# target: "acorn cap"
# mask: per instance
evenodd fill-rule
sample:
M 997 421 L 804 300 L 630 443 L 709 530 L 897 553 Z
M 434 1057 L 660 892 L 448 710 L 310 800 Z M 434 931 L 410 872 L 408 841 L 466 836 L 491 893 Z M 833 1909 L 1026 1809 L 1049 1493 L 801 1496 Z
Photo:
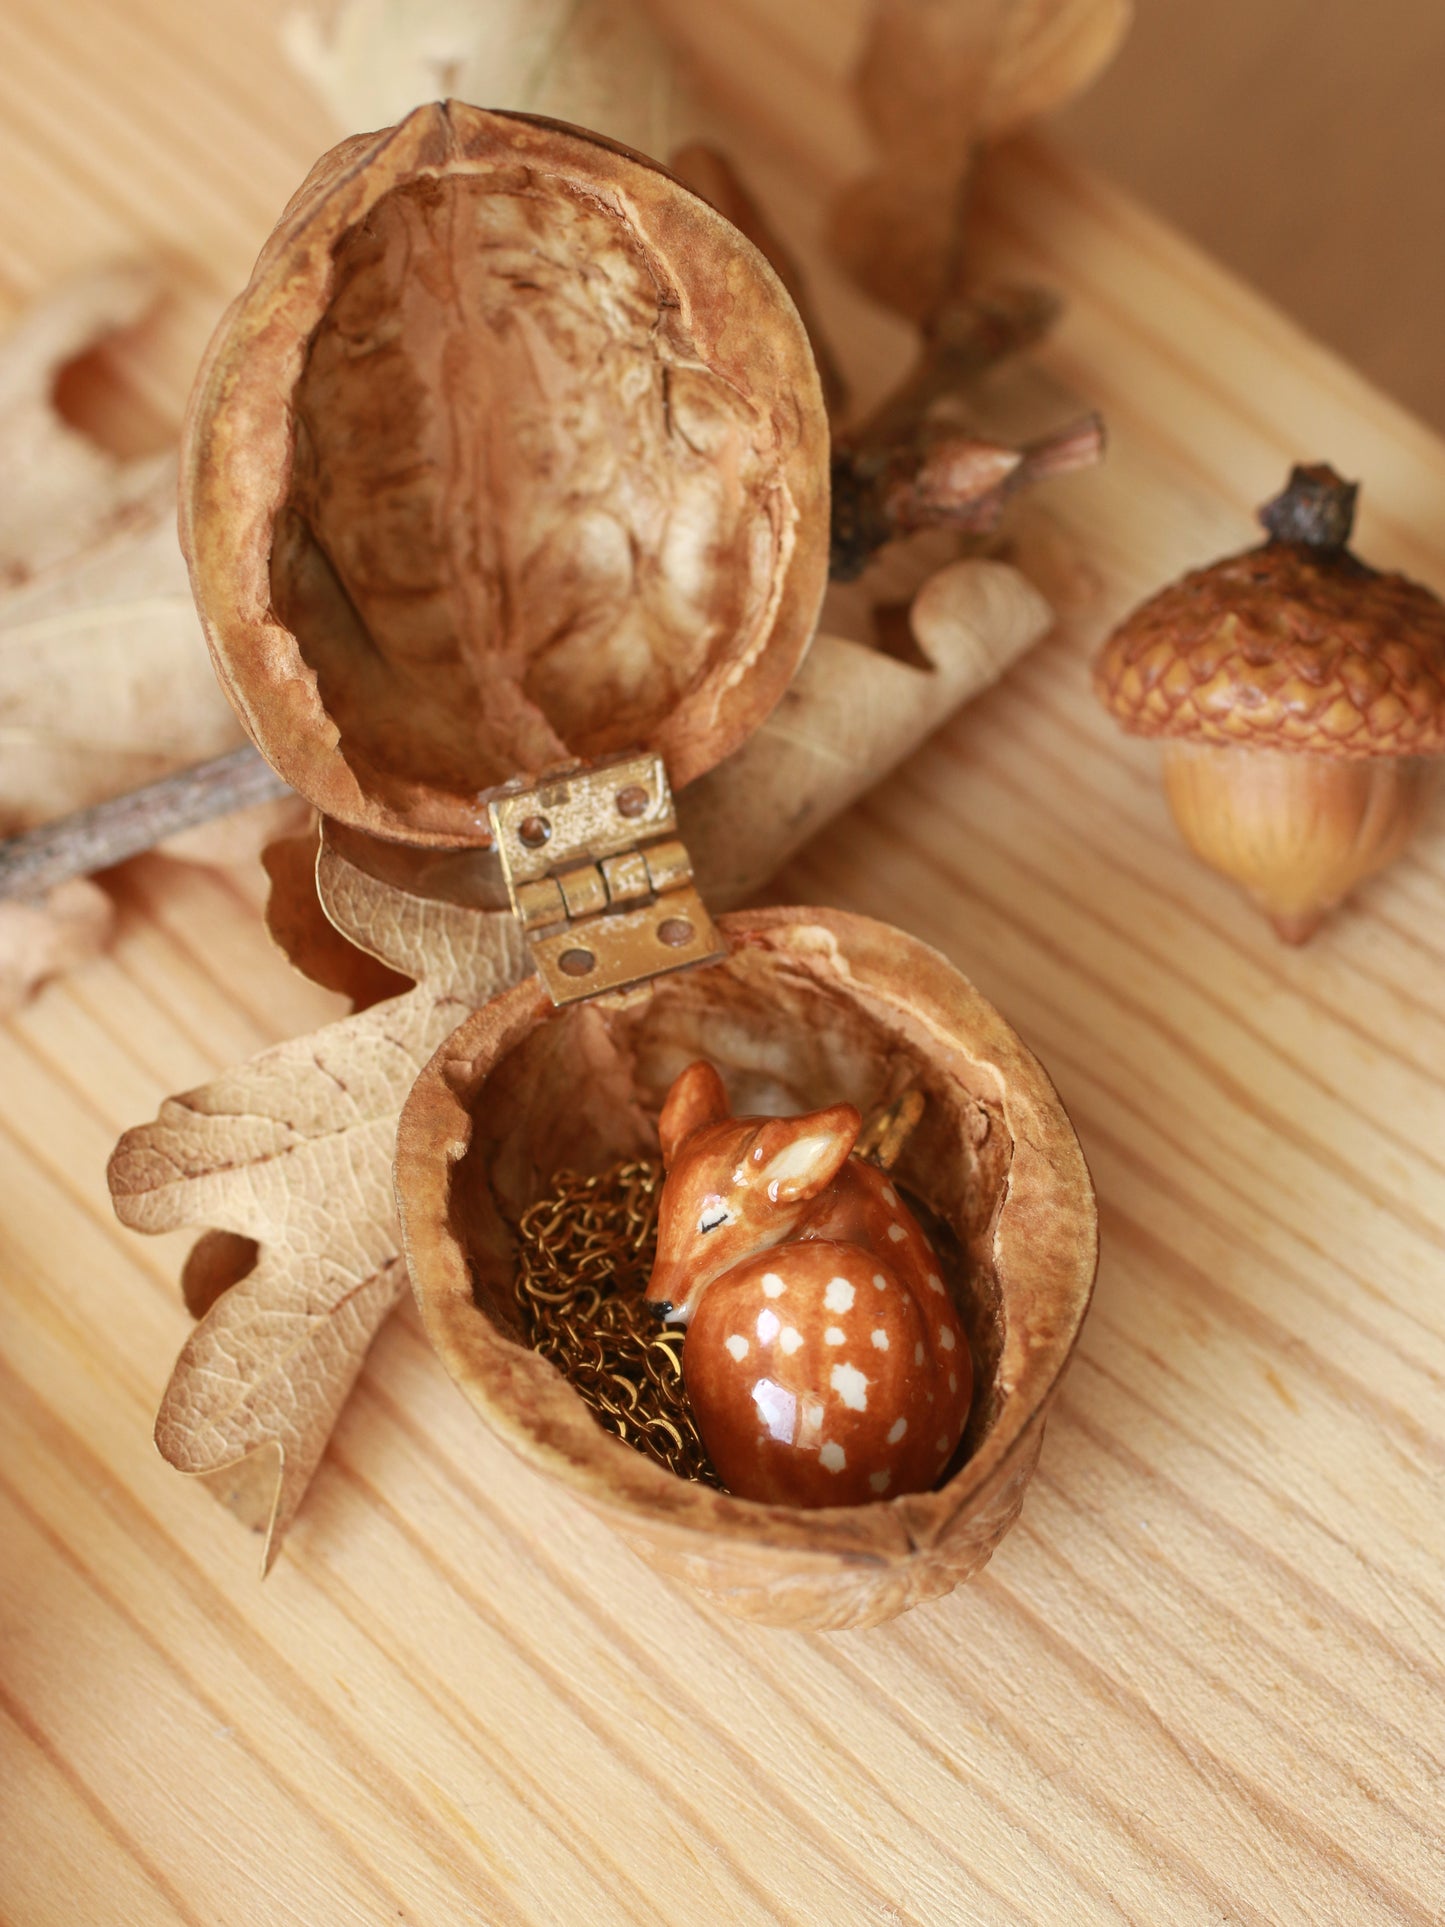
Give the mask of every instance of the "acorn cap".
M 1445 606 L 1434 593 L 1398 574 L 1377 572 L 1347 549 L 1357 489 L 1323 465 L 1294 468 L 1287 490 L 1259 512 L 1271 539 L 1262 546 L 1192 572 L 1141 605 L 1109 637 L 1095 665 L 1095 688 L 1112 715 L 1131 733 L 1221 745 L 1308 752 L 1336 757 L 1413 756 L 1445 752 Z
M 760 252 L 702 200 L 645 158 L 576 128 L 447 102 L 420 107 L 396 127 L 347 141 L 320 160 L 283 215 L 246 289 L 221 321 L 193 393 L 183 449 L 180 534 L 221 684 L 266 759 L 323 812 L 375 835 L 434 847 L 488 844 L 487 798 L 501 785 L 625 751 L 655 750 L 679 788 L 734 751 L 780 699 L 810 641 L 826 578 L 828 431 L 814 359 L 794 305 Z

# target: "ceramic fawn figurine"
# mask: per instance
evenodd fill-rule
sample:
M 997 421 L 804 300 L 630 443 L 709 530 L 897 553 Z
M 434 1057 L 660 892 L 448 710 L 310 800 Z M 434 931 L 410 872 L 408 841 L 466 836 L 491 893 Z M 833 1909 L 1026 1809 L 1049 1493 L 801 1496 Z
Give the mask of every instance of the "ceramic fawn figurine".
M 793 1118 L 732 1117 L 721 1078 L 710 1064 L 695 1061 L 674 1081 L 658 1122 L 666 1175 L 660 1208 L 658 1252 L 646 1295 L 674 1322 L 686 1322 L 683 1374 L 700 1434 L 725 1485 L 739 1496 L 806 1507 L 861 1503 L 931 1488 L 958 1447 L 972 1394 L 970 1352 L 931 1244 L 883 1171 L 850 1154 L 862 1124 L 859 1110 L 846 1102 Z

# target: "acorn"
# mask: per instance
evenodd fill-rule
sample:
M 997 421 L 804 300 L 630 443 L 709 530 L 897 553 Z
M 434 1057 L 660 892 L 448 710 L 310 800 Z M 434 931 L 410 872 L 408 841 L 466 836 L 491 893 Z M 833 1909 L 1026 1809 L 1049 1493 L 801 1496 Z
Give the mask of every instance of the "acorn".
M 1263 545 L 1189 574 L 1136 609 L 1109 637 L 1095 667 L 1099 698 L 1127 731 L 1164 739 L 1164 782 L 1175 821 L 1197 856 L 1244 887 L 1286 942 L 1301 944 L 1359 883 L 1399 856 L 1422 819 L 1445 740 L 1445 605 L 1432 591 L 1400 575 L 1373 570 L 1348 549 L 1359 485 L 1344 482 L 1328 465 L 1295 466 L 1285 491 L 1258 511 L 1270 539 Z

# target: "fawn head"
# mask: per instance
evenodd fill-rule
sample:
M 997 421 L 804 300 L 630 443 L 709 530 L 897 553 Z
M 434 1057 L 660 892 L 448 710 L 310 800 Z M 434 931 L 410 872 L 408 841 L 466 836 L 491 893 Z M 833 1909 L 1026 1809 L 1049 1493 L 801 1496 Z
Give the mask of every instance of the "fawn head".
M 687 1322 L 706 1286 L 751 1254 L 787 1240 L 845 1164 L 862 1124 L 857 1108 L 843 1102 L 806 1115 L 784 1118 L 733 1118 L 719 1073 L 702 1060 L 689 1066 L 672 1085 L 658 1123 L 666 1176 L 660 1208 L 658 1250 L 646 1297 L 671 1309 L 664 1313 L 672 1322 Z

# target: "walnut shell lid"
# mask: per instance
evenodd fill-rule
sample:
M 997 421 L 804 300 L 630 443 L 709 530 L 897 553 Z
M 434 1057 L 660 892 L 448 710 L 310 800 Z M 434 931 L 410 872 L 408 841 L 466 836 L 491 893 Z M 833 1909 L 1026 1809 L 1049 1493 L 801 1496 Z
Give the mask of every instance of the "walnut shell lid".
M 1434 755 L 1445 751 L 1445 605 L 1430 590 L 1398 574 L 1377 572 L 1347 549 L 1356 490 L 1323 465 L 1296 468 L 1284 493 L 1259 513 L 1272 538 L 1264 545 L 1192 572 L 1139 606 L 1109 637 L 1096 664 L 1095 685 L 1101 700 L 1127 731 L 1147 736 L 1351 757 Z
M 817 371 L 798 313 L 762 255 L 710 207 L 646 159 L 575 128 L 448 102 L 421 107 L 394 128 L 347 140 L 317 163 L 262 252 L 251 282 L 220 323 L 193 391 L 183 450 L 180 527 L 199 609 L 221 682 L 257 746 L 294 787 L 330 816 L 391 839 L 449 847 L 489 841 L 485 797 L 505 782 L 632 748 L 660 751 L 676 788 L 720 762 L 762 721 L 786 688 L 810 640 L 827 575 L 829 439 Z
M 656 980 L 639 992 L 555 1011 L 534 979 L 517 985 L 474 1013 L 440 1050 L 414 1087 L 400 1123 L 396 1177 L 408 1266 L 427 1333 L 457 1383 L 492 1431 L 540 1475 L 558 1483 L 615 1527 L 648 1562 L 745 1618 L 799 1628 L 871 1625 L 950 1590 L 982 1566 L 1019 1512 L 1045 1422 L 1089 1304 L 1098 1252 L 1095 1199 L 1077 1140 L 1047 1076 L 998 1014 L 945 959 L 921 943 L 863 917 L 826 910 L 767 909 L 720 918 L 730 955 L 720 964 Z M 677 1073 L 701 1055 L 718 1067 L 735 1110 L 778 1115 L 844 1102 L 868 1113 L 913 1087 L 924 1094 L 924 1113 L 896 1168 L 899 1182 L 931 1205 L 964 1251 L 970 1282 L 958 1309 L 978 1371 L 961 1464 L 937 1489 L 856 1505 L 810 1508 L 749 1500 L 680 1479 L 602 1430 L 566 1379 L 524 1342 L 514 1291 L 513 1224 L 559 1169 L 601 1170 L 620 1156 L 656 1155 L 658 1112 Z

